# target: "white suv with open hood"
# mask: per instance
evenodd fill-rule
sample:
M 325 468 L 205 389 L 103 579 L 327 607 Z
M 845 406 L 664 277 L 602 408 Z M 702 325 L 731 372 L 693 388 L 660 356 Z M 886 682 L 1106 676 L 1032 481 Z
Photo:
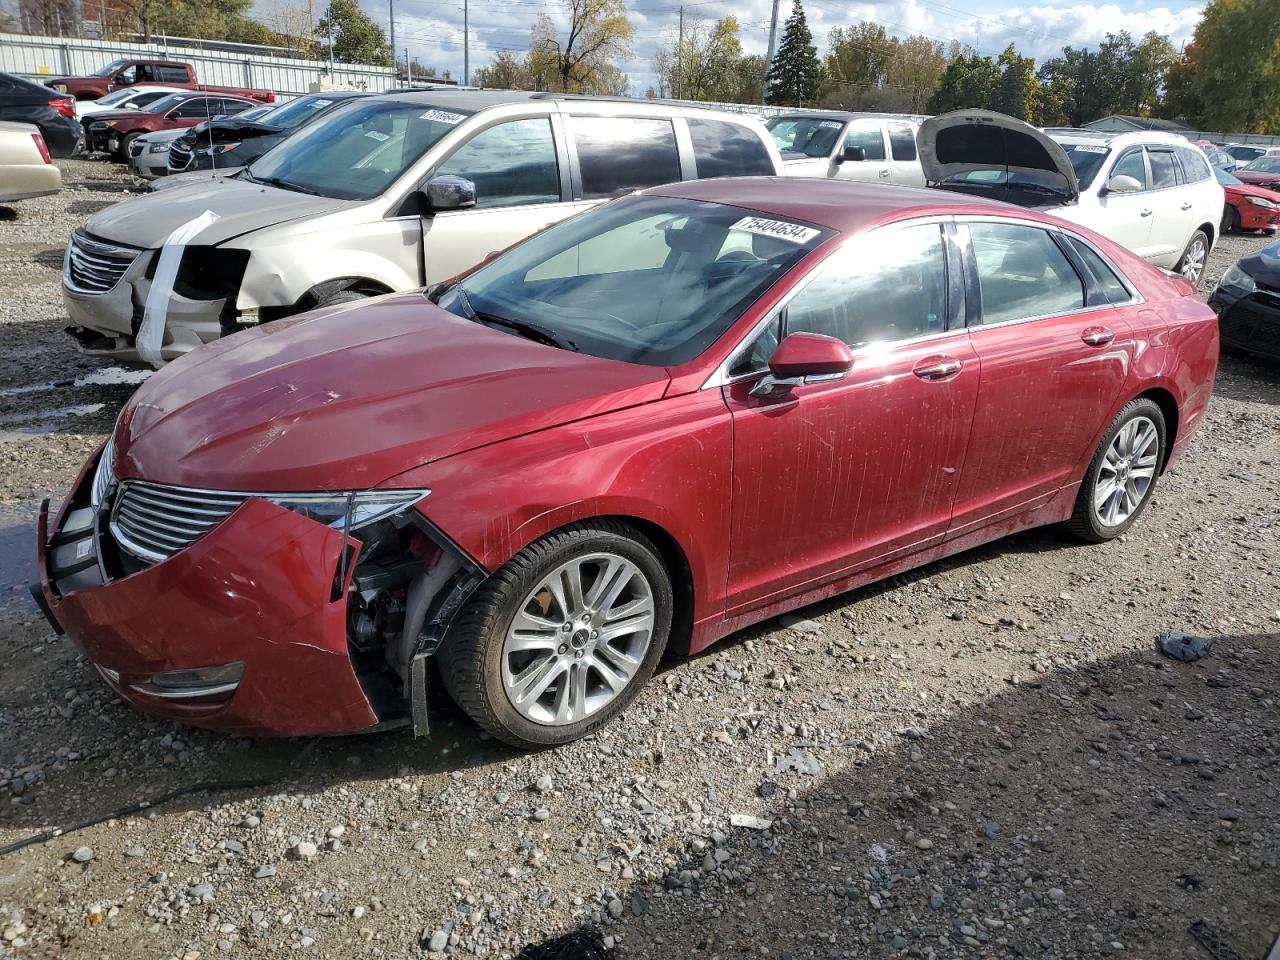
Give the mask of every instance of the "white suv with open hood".
M 1217 235 L 1225 197 L 1202 151 L 1178 135 L 1147 131 L 1116 134 L 1085 130 L 1039 130 L 1013 118 L 984 110 L 963 110 L 927 119 L 921 126 L 917 143 L 928 186 L 986 196 L 1040 209 L 1089 228 L 1126 247 L 1156 265 L 1198 280 Z

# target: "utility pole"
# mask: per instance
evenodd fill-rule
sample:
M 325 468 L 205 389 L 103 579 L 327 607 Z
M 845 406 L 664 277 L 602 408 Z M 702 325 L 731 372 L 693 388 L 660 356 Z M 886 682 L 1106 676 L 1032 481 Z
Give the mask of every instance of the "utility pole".
M 411 62 L 409 58 L 409 49 L 407 45 L 404 49 L 407 75 L 408 79 L 408 85 L 412 87 L 412 73 Z
M 767 91 L 767 76 L 776 52 L 776 37 L 780 0 L 773 0 L 771 20 L 767 52 L 766 61 L 765 76 L 762 80 L 762 93 L 761 104 L 765 103 Z
M 396 65 L 396 58 L 395 54 L 396 48 L 396 42 L 394 20 L 394 0 L 389 0 L 389 32 L 390 48 L 392 53 L 394 78 L 398 80 L 398 69 Z
M 463 42 L 464 50 L 463 79 L 463 86 L 469 86 L 469 0 L 463 0 L 464 26 L 464 35 Z
M 334 76 L 334 45 L 333 24 L 332 7 L 327 17 L 328 35 L 328 68 L 330 81 L 332 81 Z
M 683 52 L 684 30 L 684 15 L 683 4 L 679 8 L 679 23 L 678 42 L 676 54 L 676 75 L 673 82 L 673 93 L 675 99 L 679 99 L 680 81 L 682 77 Z

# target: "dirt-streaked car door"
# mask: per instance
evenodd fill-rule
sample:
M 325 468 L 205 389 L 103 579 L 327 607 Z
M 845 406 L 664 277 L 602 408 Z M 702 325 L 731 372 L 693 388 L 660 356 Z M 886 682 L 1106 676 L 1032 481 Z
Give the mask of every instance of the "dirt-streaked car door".
M 556 127 L 560 118 L 545 112 L 525 117 L 505 118 L 477 131 L 438 165 L 431 176 L 456 175 L 471 181 L 476 185 L 476 204 L 473 208 L 440 212 L 422 220 L 426 285 L 452 277 L 498 251 L 575 212 L 576 208 L 567 191 L 568 181 L 564 155 Z
M 733 417 L 734 483 L 727 611 L 730 616 L 940 541 L 949 523 L 977 394 L 979 373 L 959 311 L 962 297 L 957 268 L 950 268 L 943 224 L 936 221 L 884 228 L 855 239 L 820 265 L 786 304 L 779 320 L 785 332 L 805 331 L 835 336 L 851 345 L 856 359 L 844 377 L 803 384 L 783 396 L 753 397 L 777 330 L 763 329 L 738 366 L 731 366 L 724 395 Z

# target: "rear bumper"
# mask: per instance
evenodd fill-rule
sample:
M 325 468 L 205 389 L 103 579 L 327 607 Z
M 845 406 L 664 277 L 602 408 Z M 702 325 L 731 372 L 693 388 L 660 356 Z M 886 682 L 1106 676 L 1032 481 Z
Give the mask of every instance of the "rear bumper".
M 239 735 L 288 736 L 357 732 L 375 725 L 379 719 L 359 680 L 348 650 L 345 599 L 332 600 L 344 537 L 339 532 L 263 500 L 251 498 L 212 531 L 169 559 L 115 580 L 105 574 L 111 544 L 93 522 L 86 527 L 71 517 L 84 517 L 95 458 L 88 465 L 50 526 L 43 510 L 38 535 L 39 589 L 52 619 L 86 655 L 112 690 L 123 700 L 145 714 Z M 210 697 L 174 699 L 150 682 L 156 674 L 226 665 L 244 664 L 237 682 Z

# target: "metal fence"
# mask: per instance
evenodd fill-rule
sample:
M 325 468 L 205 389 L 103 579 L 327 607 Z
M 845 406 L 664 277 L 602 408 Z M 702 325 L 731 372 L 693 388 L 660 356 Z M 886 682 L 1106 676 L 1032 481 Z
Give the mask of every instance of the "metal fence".
M 0 33 L 0 71 L 39 81 L 52 76 L 82 76 L 90 74 L 115 59 L 172 59 L 192 64 L 199 82 L 211 85 L 271 89 L 282 99 L 308 93 L 311 84 L 324 80 L 334 84 L 381 92 L 395 85 L 393 68 L 364 64 L 335 63 L 331 76 L 326 62 L 258 54 L 206 50 L 186 45 L 171 45 L 162 40 L 148 44 L 113 42 L 65 37 L 42 37 Z

